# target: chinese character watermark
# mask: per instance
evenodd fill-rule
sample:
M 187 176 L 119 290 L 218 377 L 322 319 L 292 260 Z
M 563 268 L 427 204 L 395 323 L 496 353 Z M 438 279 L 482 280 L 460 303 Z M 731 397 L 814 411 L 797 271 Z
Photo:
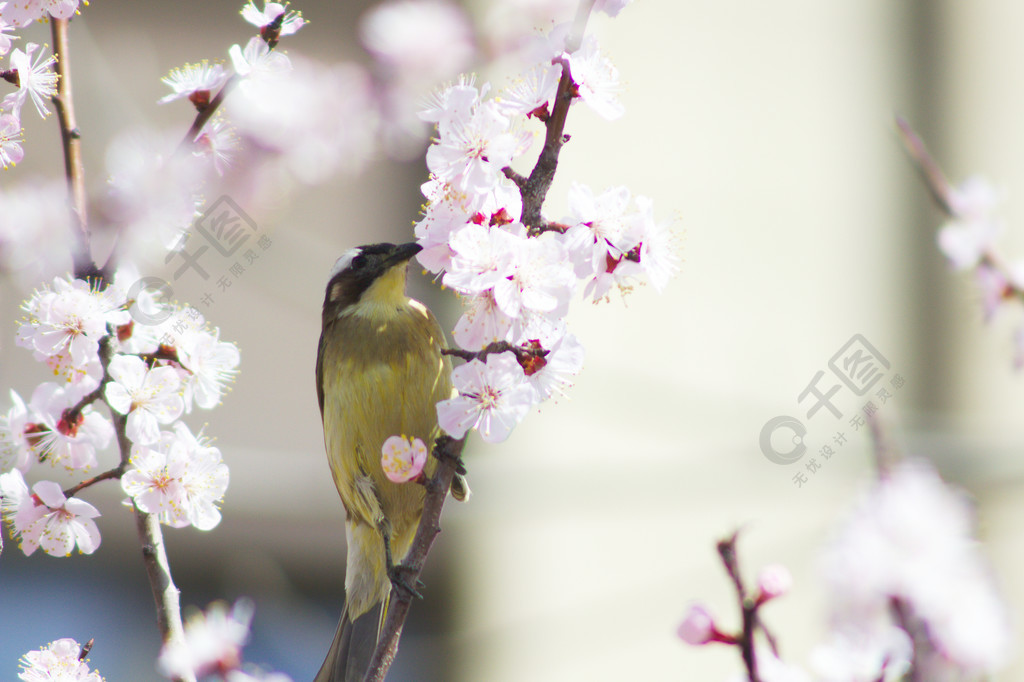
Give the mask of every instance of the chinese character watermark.
M 809 451 L 813 454 L 804 465 L 803 470 L 791 478 L 794 486 L 801 487 L 814 475 L 848 442 L 846 431 L 836 430 L 830 419 L 844 420 L 844 414 L 838 403 L 844 387 L 863 400 L 853 417 L 845 421 L 855 433 L 867 424 L 867 420 L 889 402 L 905 384 L 904 376 L 893 372 L 886 385 L 881 383 L 891 368 L 889 360 L 861 334 L 854 334 L 829 360 L 827 366 L 831 375 L 822 370 L 817 371 L 807 385 L 797 396 L 797 404 L 805 410 L 803 419 L 788 415 L 781 415 L 768 420 L 759 433 L 759 444 L 762 454 L 771 462 L 782 465 L 792 465 L 803 459 Z M 815 447 L 808 442 L 808 427 L 804 421 L 824 420 L 834 432 L 823 446 Z M 875 392 L 867 396 L 872 387 Z

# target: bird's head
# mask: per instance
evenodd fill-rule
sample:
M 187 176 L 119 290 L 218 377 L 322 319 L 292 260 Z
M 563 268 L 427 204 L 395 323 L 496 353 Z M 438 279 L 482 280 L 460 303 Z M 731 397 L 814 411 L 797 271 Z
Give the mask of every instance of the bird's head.
M 323 315 L 325 324 L 343 314 L 373 314 L 374 310 L 386 307 L 401 305 L 406 299 L 404 292 L 408 261 L 423 248 L 418 244 L 414 242 L 397 245 L 388 243 L 381 243 L 357 247 L 349 250 L 338 259 L 332 269 L 326 290 Z

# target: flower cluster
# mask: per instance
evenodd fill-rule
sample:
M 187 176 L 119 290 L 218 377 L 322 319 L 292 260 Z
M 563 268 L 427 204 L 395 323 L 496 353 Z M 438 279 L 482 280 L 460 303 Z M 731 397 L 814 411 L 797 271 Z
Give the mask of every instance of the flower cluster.
M 548 37 L 542 62 L 533 66 L 507 90 L 492 95 L 490 86 L 465 77 L 435 93 L 420 117 L 436 125 L 437 136 L 425 155 L 431 178 L 422 188 L 427 204 L 414 232 L 423 249 L 417 256 L 421 264 L 462 297 L 467 308 L 452 332 L 456 344 L 469 351 L 482 351 L 491 344 L 506 342 L 520 350 L 483 355 L 454 370 L 453 381 L 460 395 L 437 406 L 441 428 L 456 438 L 475 428 L 486 441 L 503 441 L 534 405 L 563 392 L 582 365 L 583 349 L 564 323 L 571 300 L 581 284 L 584 297 L 605 300 L 613 287 L 626 292 L 634 282 L 647 281 L 661 291 L 677 267 L 668 228 L 655 220 L 650 200 L 614 186 L 599 193 L 575 182 L 569 190 L 570 214 L 561 223 L 525 216 L 522 188 L 526 181 L 509 167 L 530 149 L 534 134 L 528 130 L 532 119 L 548 123 L 558 96 L 581 102 L 609 121 L 621 115 L 622 107 L 617 98 L 618 72 L 589 35 L 577 50 L 566 50 L 567 26 L 557 26 Z M 617 14 L 623 2 L 606 10 Z
M 21 661 L 22 671 L 18 678 L 24 682 L 50 682 L 54 681 L 69 682 L 103 682 L 104 678 L 96 671 L 92 671 L 85 657 L 88 650 L 88 645 L 84 648 L 71 638 L 64 638 L 54 641 L 37 651 L 32 651 L 23 655 Z
M 227 605 L 221 602 L 212 603 L 205 613 L 195 613 L 184 623 L 184 640 L 165 643 L 156 662 L 160 673 L 171 679 L 200 678 L 216 674 L 228 682 L 291 682 L 290 678 L 282 674 L 251 670 L 242 664 L 242 648 L 248 638 L 253 612 L 253 604 L 246 600 L 239 600 L 228 610 Z
M 120 476 L 123 489 L 141 510 L 159 515 L 162 522 L 175 527 L 190 525 L 206 530 L 215 527 L 221 518 L 216 508 L 226 489 L 229 475 L 218 450 L 193 434 L 180 418 L 195 408 L 210 409 L 217 405 L 240 360 L 236 346 L 219 340 L 219 331 L 207 329 L 202 315 L 193 308 L 179 309 L 138 286 L 138 276 L 126 268 L 103 288 L 90 281 L 56 277 L 51 286 L 37 290 L 23 306 L 25 314 L 18 328 L 17 341 L 50 369 L 54 379 L 38 386 L 27 403 L 12 390 L 12 406 L 0 420 L 0 488 L 3 513 L 27 555 L 39 547 L 56 557 L 69 554 L 76 544 L 81 552 L 92 553 L 100 543 L 95 507 L 63 492 L 54 481 L 37 481 L 30 494 L 23 475 L 35 464 L 46 463 L 74 472 L 88 472 L 99 464 L 99 454 L 111 444 L 115 430 L 109 418 L 122 419 L 131 450 L 109 477 Z M 110 417 L 94 406 L 105 402 Z

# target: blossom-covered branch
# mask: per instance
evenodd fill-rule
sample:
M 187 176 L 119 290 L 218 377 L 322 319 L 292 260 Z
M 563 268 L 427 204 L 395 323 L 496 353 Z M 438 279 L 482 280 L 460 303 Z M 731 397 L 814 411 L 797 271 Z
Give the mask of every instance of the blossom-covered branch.
M 938 231 L 937 244 L 955 271 L 972 271 L 981 293 L 984 318 L 987 323 L 1006 302 L 1024 302 L 1024 262 L 1006 262 L 995 249 L 995 241 L 1004 228 L 995 215 L 998 193 L 988 182 L 977 176 L 969 177 L 957 187 L 951 184 L 920 138 L 905 119 L 897 116 L 896 123 L 904 147 L 920 172 L 930 193 L 949 220 Z M 1024 367 L 1024 323 L 1014 332 L 1014 364 L 1017 369 Z

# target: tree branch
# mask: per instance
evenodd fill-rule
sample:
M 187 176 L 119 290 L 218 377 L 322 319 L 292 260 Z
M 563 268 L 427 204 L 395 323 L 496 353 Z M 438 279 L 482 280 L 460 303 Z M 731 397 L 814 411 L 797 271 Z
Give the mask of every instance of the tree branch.
M 569 139 L 564 133 L 568 111 L 573 99 L 577 96 L 576 87 L 569 71 L 568 61 L 562 59 L 562 73 L 554 100 L 553 107 L 545 123 L 546 129 L 545 141 L 537 161 L 529 176 L 525 178 L 508 169 L 503 169 L 506 176 L 519 187 L 523 202 L 522 223 L 528 227 L 536 229 L 547 224 L 542 215 L 542 207 L 554 178 L 562 145 Z M 581 0 L 570 33 L 566 40 L 565 51 L 571 53 L 577 50 L 581 44 L 589 17 L 595 0 Z
M 441 530 L 439 522 L 443 505 L 451 485 L 466 439 L 455 440 L 445 435 L 436 441 L 433 453 L 438 462 L 434 473 L 425 485 L 426 493 L 421 520 L 409 551 L 402 563 L 410 583 L 414 584 L 422 571 L 432 544 Z M 395 658 L 401 633 L 412 602 L 413 596 L 404 590 L 393 589 L 386 618 L 364 682 L 382 682 Z
M 742 616 L 742 631 L 737 639 L 750 682 L 761 682 L 757 669 L 757 663 L 754 648 L 754 639 L 755 631 L 758 625 L 757 606 L 754 600 L 749 597 L 743 583 L 739 567 L 736 545 L 739 531 L 735 531 L 732 536 L 719 542 L 717 546 L 718 553 L 735 588 L 739 599 Z
M 104 277 L 93 261 L 91 255 L 84 173 L 80 143 L 80 133 L 76 121 L 72 93 L 68 31 L 68 19 L 50 18 L 51 32 L 57 57 L 56 72 L 59 78 L 57 92 L 52 98 L 60 126 L 69 200 L 71 223 L 73 271 L 76 278 L 81 279 Z
M 178 152 L 191 149 L 203 128 L 223 103 L 229 93 L 237 84 L 239 80 L 238 74 L 232 74 L 211 101 L 198 112 L 193 122 L 178 148 Z

